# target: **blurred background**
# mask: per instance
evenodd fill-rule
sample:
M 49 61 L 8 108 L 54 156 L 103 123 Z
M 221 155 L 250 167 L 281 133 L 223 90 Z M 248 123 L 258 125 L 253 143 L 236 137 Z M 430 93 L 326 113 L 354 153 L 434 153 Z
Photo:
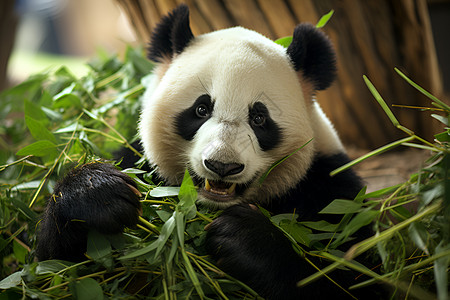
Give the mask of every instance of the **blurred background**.
M 399 138 L 402 134 L 392 126 L 365 86 L 362 76 L 366 74 L 390 105 L 430 107 L 429 101 L 401 79 L 392 68 L 397 67 L 431 93 L 445 101 L 450 90 L 450 1 L 426 0 L 369 0 L 365 1 L 339 0 L 168 0 L 1 0 L 0 5 L 0 90 L 18 83 L 31 74 L 43 71 L 53 66 L 66 65 L 78 76 L 82 76 L 86 71 L 85 63 L 100 52 L 122 53 L 127 45 L 145 45 L 152 29 L 161 17 L 181 2 L 187 3 L 191 11 L 191 25 L 195 35 L 213 30 L 238 25 L 253 29 L 273 39 L 291 35 L 295 25 L 301 22 L 317 23 L 321 16 L 333 9 L 335 13 L 323 30 L 329 35 L 336 48 L 338 57 L 338 80 L 331 88 L 318 94 L 318 99 L 327 114 L 331 119 L 346 144 L 365 149 L 373 149 Z M 429 115 L 417 109 L 392 107 L 402 124 L 420 135 L 431 139 L 437 125 L 430 124 Z

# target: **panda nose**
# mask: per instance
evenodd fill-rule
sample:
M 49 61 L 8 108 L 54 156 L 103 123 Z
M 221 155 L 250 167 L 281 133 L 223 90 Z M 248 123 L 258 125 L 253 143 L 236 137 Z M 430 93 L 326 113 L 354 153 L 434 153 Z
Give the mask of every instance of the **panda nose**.
M 243 164 L 233 163 L 225 164 L 221 162 L 213 160 L 204 160 L 204 163 L 207 168 L 222 177 L 233 175 L 237 174 L 243 171 L 244 167 L 244 165 Z

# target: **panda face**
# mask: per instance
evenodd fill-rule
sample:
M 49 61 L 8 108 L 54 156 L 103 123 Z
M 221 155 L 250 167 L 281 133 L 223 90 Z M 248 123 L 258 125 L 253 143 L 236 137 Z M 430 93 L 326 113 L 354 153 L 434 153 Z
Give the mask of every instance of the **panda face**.
M 284 193 L 302 178 L 311 163 L 314 152 L 314 143 L 309 144 L 290 158 L 288 163 L 276 167 L 261 185 L 259 178 L 277 161 L 293 152 L 314 137 L 310 116 L 301 85 L 284 48 L 253 31 L 237 27 L 219 31 L 197 37 L 168 65 L 164 66 L 165 71 L 157 86 L 145 100 L 140 125 L 140 133 L 146 156 L 162 177 L 172 184 L 179 184 L 187 167 L 199 189 L 199 200 L 212 206 L 225 207 L 239 203 L 253 201 L 256 197 L 262 201 Z

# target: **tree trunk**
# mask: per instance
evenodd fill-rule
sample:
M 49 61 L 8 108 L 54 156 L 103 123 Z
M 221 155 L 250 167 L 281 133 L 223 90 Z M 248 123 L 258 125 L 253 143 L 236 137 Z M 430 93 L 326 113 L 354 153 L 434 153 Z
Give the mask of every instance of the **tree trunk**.
M 334 8 L 335 13 L 323 30 L 329 35 L 336 48 L 338 61 L 338 80 L 331 88 L 318 94 L 319 102 L 336 127 L 344 143 L 366 148 L 378 147 L 401 137 L 403 133 L 390 124 L 389 120 L 371 95 L 364 82 L 362 76 L 366 74 L 388 104 L 431 107 L 430 102 L 398 76 L 393 68 L 398 67 L 414 81 L 438 97 L 442 95 L 442 84 L 425 0 L 371 0 L 363 1 L 341 0 L 302 0 L 190 0 L 186 1 L 174 0 L 115 0 L 123 7 L 142 42 L 148 42 L 151 30 L 161 17 L 181 2 L 187 3 L 191 11 L 191 24 L 194 34 L 199 34 L 222 28 L 239 25 L 255 30 L 273 39 L 291 35 L 296 24 L 303 22 L 317 23 L 320 17 Z M 431 140 L 436 127 L 428 113 L 412 109 L 395 107 L 391 108 L 402 124 L 423 137 Z
M 14 10 L 14 0 L 2 0 L 0 3 L 0 69 L 0 91 L 8 86 L 7 71 L 8 62 L 14 43 L 15 39 L 15 35 L 18 18 Z

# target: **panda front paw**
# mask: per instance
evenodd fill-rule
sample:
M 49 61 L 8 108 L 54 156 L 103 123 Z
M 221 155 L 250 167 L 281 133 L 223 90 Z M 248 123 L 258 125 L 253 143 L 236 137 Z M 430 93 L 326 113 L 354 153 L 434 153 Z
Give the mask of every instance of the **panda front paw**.
M 207 227 L 206 249 L 222 270 L 247 284 L 262 296 L 268 299 L 296 299 L 300 293 L 295 283 L 300 279 L 303 262 L 301 258 L 293 249 L 291 243 L 278 228 L 273 225 L 269 219 L 260 212 L 247 205 L 236 205 L 228 208 Z
M 137 223 L 141 208 L 139 198 L 140 194 L 134 181 L 128 176 L 109 164 L 103 163 L 88 163 L 72 170 L 55 186 L 54 192 L 48 202 L 40 227 L 36 252 L 39 260 L 54 259 L 64 259 L 74 261 L 84 259 L 84 252 L 86 251 L 87 233 L 92 229 L 105 234 L 118 234 L 126 227 L 132 227 Z

